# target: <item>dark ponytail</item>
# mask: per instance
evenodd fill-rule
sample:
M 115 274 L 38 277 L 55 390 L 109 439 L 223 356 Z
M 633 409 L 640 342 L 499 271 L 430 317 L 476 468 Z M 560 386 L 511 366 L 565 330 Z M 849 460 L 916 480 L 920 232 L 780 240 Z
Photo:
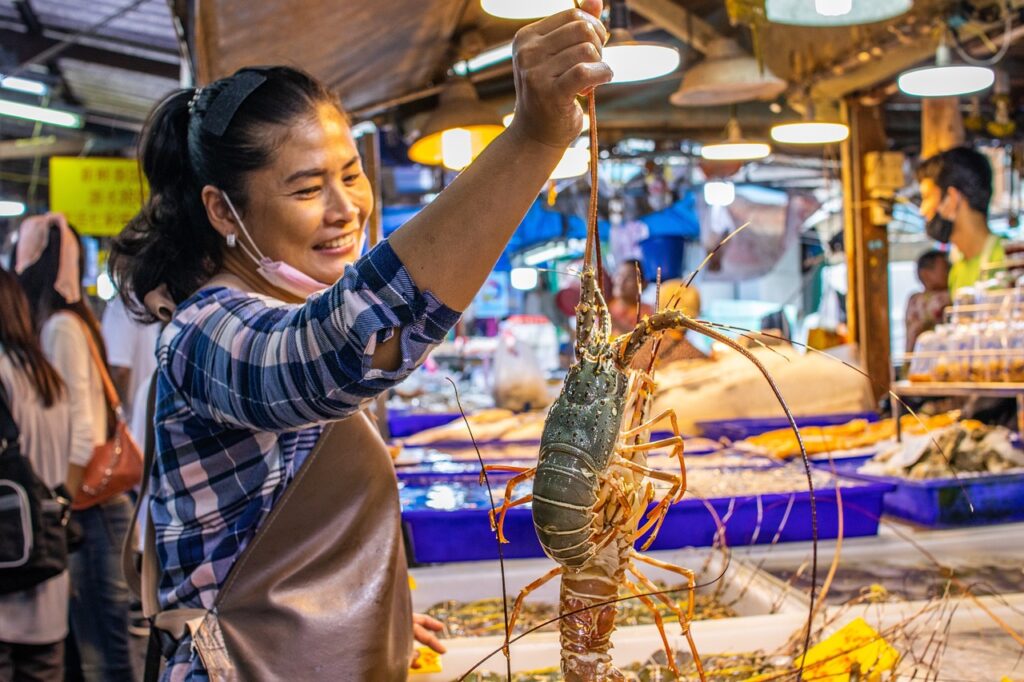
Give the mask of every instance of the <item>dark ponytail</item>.
M 222 239 L 209 222 L 201 196 L 202 187 L 210 184 L 226 192 L 243 214 L 247 203 L 245 175 L 268 165 L 282 138 L 273 128 L 290 126 L 315 113 L 318 105 L 328 103 L 343 111 L 337 98 L 308 74 L 289 67 L 246 68 L 199 90 L 189 89 L 176 91 L 163 100 L 150 115 L 140 140 L 139 159 L 151 191 L 146 204 L 114 241 L 108 263 L 125 303 L 140 319 L 153 320 L 140 301 L 149 292 L 165 284 L 172 299 L 178 304 L 197 290 L 221 268 L 224 255 Z

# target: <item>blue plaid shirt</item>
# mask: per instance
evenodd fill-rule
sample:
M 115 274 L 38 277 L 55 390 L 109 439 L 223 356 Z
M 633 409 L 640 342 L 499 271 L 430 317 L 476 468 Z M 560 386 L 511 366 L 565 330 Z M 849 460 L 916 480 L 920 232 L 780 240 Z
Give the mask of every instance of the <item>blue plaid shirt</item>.
M 406 378 L 457 321 L 459 314 L 440 303 L 430 292 L 420 292 L 386 240 L 349 268 L 338 283 L 299 306 L 225 287 L 205 288 L 181 304 L 159 340 L 155 462 L 149 483 L 152 496 L 150 507 L 161 570 L 159 596 L 162 608 L 210 607 L 233 564 L 313 448 L 324 423 L 351 415 L 372 398 Z M 402 364 L 395 372 L 371 368 L 374 348 L 398 330 L 401 335 Z M 178 649 L 163 679 L 206 679 L 197 659 L 191 660 L 187 640 Z

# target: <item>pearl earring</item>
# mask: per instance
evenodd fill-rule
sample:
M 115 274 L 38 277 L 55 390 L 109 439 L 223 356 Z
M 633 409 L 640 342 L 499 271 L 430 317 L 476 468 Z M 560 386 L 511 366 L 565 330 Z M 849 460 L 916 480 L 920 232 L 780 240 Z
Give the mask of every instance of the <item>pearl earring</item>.
M 237 238 L 235 233 L 229 233 L 226 237 L 226 243 L 229 248 L 235 248 L 237 243 Z

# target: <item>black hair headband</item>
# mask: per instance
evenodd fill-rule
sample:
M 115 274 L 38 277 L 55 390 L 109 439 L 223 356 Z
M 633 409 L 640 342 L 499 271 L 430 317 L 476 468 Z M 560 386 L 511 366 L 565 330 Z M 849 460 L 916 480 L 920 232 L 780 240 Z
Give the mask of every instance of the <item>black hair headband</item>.
M 217 137 L 223 136 L 242 103 L 267 80 L 267 75 L 254 71 L 246 71 L 232 77 L 228 86 L 216 96 L 203 117 L 201 126 L 204 130 Z

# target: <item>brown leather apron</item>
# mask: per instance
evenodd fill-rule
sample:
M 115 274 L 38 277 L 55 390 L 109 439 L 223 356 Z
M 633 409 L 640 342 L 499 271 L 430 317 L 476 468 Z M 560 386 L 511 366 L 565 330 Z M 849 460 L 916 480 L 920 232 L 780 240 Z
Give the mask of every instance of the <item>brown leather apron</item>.
M 311 453 L 229 572 L 211 610 L 178 609 L 157 613 L 156 598 L 157 575 L 152 525 L 148 523 L 142 573 L 144 612 L 155 615 L 157 626 L 179 638 L 188 630 L 209 674 L 214 682 L 242 680 L 405 680 L 412 651 L 412 613 L 404 549 L 400 529 L 400 509 L 393 465 L 382 438 L 363 412 L 327 426 Z

